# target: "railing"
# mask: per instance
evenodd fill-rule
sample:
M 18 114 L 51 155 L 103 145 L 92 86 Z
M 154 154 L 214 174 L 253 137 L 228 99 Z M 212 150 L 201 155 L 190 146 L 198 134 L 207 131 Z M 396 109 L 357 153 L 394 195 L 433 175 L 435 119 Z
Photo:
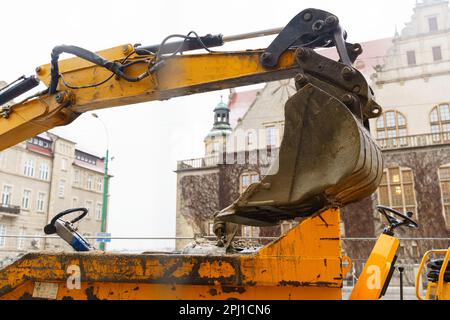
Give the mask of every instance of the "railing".
M 192 159 L 188 160 L 178 161 L 177 168 L 177 170 L 188 170 L 193 169 L 208 168 L 217 166 L 219 162 L 219 156 L 217 155 L 218 156 L 213 156 L 202 158 Z
M 439 145 L 450 144 L 450 132 L 446 132 L 442 133 L 437 133 L 407 136 L 383 139 L 378 139 L 377 142 L 381 149 L 386 150 L 400 149 L 407 148 L 413 148 Z
M 179 161 L 177 164 L 177 170 L 181 171 L 184 170 L 189 170 L 215 167 L 220 164 L 227 164 L 232 165 L 236 164 L 243 165 L 260 165 L 260 167 L 269 167 L 277 158 L 279 150 L 278 148 L 268 148 L 266 149 L 256 149 L 248 151 L 228 152 L 229 153 L 216 154 L 208 157 Z
M 17 215 L 20 214 L 20 206 L 15 206 L 7 204 L 0 204 L 0 213 L 4 213 Z

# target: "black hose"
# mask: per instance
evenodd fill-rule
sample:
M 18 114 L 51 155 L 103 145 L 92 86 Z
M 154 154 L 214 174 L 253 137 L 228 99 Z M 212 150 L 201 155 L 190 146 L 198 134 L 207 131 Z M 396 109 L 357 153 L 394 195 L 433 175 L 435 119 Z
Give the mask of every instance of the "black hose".
M 60 45 L 53 48 L 51 55 L 51 79 L 49 89 L 49 94 L 53 94 L 56 93 L 59 77 L 59 68 L 58 64 L 59 56 L 63 53 L 69 53 L 100 66 L 105 68 L 109 70 L 115 74 L 121 73 L 121 64 L 115 62 L 109 61 L 100 56 L 95 53 L 77 46 L 67 45 Z

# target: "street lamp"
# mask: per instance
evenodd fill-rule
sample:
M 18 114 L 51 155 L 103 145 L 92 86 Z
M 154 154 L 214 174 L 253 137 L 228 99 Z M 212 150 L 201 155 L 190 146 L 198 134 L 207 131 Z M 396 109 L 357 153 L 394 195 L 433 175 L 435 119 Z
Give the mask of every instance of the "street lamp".
M 106 227 L 107 205 L 107 198 L 109 182 L 108 170 L 109 152 L 109 135 L 108 130 L 106 125 L 103 121 L 96 113 L 92 113 L 92 116 L 100 121 L 104 127 L 107 145 L 106 143 L 106 154 L 104 164 L 104 176 L 103 187 L 102 206 L 101 229 L 102 233 L 106 232 Z M 105 243 L 101 241 L 100 245 L 100 249 L 104 251 L 105 249 Z

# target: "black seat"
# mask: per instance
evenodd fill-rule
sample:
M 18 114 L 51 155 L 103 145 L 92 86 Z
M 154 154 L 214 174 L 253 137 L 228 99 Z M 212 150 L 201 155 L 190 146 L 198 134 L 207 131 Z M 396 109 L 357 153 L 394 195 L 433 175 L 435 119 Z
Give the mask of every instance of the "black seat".
M 429 271 L 427 275 L 428 281 L 435 282 L 437 282 L 439 277 L 439 273 L 442 266 L 444 260 L 442 259 L 434 259 L 436 260 L 431 260 L 427 265 Z M 444 280 L 446 282 L 450 282 L 450 263 L 449 263 L 445 271 Z

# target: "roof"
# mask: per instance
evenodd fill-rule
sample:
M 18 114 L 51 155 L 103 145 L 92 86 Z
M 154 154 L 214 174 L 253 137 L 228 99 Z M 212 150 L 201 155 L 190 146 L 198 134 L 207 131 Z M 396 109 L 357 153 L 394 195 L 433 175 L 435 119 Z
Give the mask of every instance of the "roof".
M 258 89 L 254 89 L 256 90 L 251 90 L 247 91 L 237 92 L 233 90 L 230 95 L 229 101 L 230 117 L 230 125 L 234 128 L 238 122 L 238 120 L 242 118 L 245 114 L 250 106 L 256 100 L 258 93 L 262 90 Z
M 96 162 L 98 164 L 94 165 L 89 163 L 76 159 L 75 158 L 73 164 L 79 167 L 93 171 L 103 174 L 104 172 L 104 162 L 102 161 L 101 160 Z
M 378 65 L 383 65 L 385 56 L 386 56 L 389 49 L 392 45 L 393 37 L 388 37 L 390 38 L 386 38 L 368 41 L 360 43 L 363 49 L 363 53 L 359 56 L 355 63 L 355 67 L 363 74 L 368 78 L 374 71 L 374 67 Z M 331 48 L 317 50 L 320 54 L 326 57 L 336 60 L 338 59 L 338 54 L 335 47 Z
M 219 111 L 228 111 L 229 109 L 227 104 L 222 101 L 219 103 L 218 104 L 214 110 L 214 112 Z
M 28 143 L 26 145 L 27 150 L 43 155 L 51 157 L 53 156 L 52 151 L 52 150 L 34 144 Z

